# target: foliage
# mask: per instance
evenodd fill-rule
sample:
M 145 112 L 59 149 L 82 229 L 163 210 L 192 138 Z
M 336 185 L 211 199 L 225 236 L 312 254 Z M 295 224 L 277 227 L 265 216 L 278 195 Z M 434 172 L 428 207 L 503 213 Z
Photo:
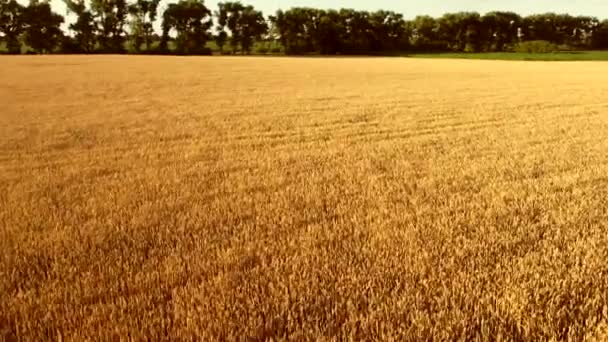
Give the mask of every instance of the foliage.
M 91 0 L 91 12 L 94 18 L 96 29 L 98 35 L 97 39 L 103 52 L 114 53 L 121 53 L 125 51 L 126 34 L 124 28 L 127 20 L 128 8 L 126 0 Z
M 131 30 L 131 35 L 133 39 L 133 46 L 136 52 L 140 51 L 142 44 L 145 44 L 147 51 L 151 49 L 152 38 L 154 33 L 153 24 L 156 20 L 158 5 L 159 7 L 160 0 L 138 0 L 129 6 L 129 13 L 131 16 L 131 21 L 129 22 Z
M 21 49 L 20 36 L 24 31 L 26 26 L 24 19 L 24 14 L 25 8 L 15 0 L 0 0 L 0 31 L 1 37 L 5 42 L 6 48 L 9 53 L 16 54 L 20 53 Z
M 592 38 L 592 42 L 591 44 L 593 48 L 598 49 L 608 49 L 608 20 L 603 20 L 596 28 L 593 33 Z
M 280 40 L 287 52 L 292 54 L 318 52 L 322 54 L 367 54 L 406 49 L 409 43 L 407 27 L 401 14 L 388 11 L 367 12 L 349 9 L 335 10 L 322 10 L 310 8 L 293 8 L 287 11 L 278 10 L 270 19 L 278 34 Z
M 268 30 L 268 26 L 262 12 L 256 10 L 250 5 L 245 6 L 238 2 L 220 2 L 218 5 L 220 10 L 217 13 L 219 35 L 220 39 L 225 32 L 226 27 L 230 32 L 230 43 L 234 53 L 240 45 L 242 54 L 249 53 L 253 44 L 256 39 L 260 39 Z
M 518 28 L 520 28 L 522 23 L 522 19 L 518 14 L 510 12 L 502 12 L 497 11 L 488 13 L 481 18 L 482 32 L 482 36 L 487 39 L 485 51 L 504 51 L 509 50 L 514 43 L 518 41 Z
M 383 10 L 371 12 L 344 8 L 338 10 L 297 7 L 281 10 L 266 18 L 261 11 L 237 1 L 220 2 L 214 16 L 201 0 L 183 0 L 178 3 L 170 3 L 162 15 L 163 36 L 157 36 L 154 30 L 160 0 L 63 0 L 76 19 L 69 26 L 70 34 L 61 39 L 52 39 L 55 46 L 58 40 L 65 52 L 76 53 L 80 52 L 123 53 L 129 37 L 130 52 L 141 53 L 144 45 L 147 53 L 163 49 L 166 53 L 193 54 L 209 53 L 205 46 L 208 41 L 213 40 L 218 52 L 223 54 L 226 45 L 230 46 L 233 54 L 239 51 L 244 54 L 260 51 L 255 44 L 259 42 L 275 42 L 281 44 L 281 51 L 290 54 L 357 55 L 388 55 L 427 52 L 468 52 L 472 53 L 495 52 L 547 50 L 527 41 L 547 41 L 551 50 L 578 51 L 593 49 L 608 49 L 608 21 L 601 21 L 594 17 L 551 13 L 536 14 L 523 17 L 513 12 L 492 11 L 482 15 L 476 12 L 447 13 L 440 17 L 418 16 L 411 20 L 405 20 L 402 14 Z M 26 10 L 15 0 L 0 0 L 0 38 L 12 53 L 20 52 L 26 27 L 40 25 L 36 22 L 26 23 L 22 12 Z M 169 41 L 175 41 L 175 49 L 169 49 Z M 214 33 L 210 30 L 213 25 L 213 16 L 215 20 Z M 127 35 L 126 24 L 130 28 Z
M 525 53 L 552 53 L 558 51 L 558 46 L 555 44 L 548 41 L 540 40 L 534 41 L 527 41 L 516 44 L 514 48 L 514 52 Z
M 407 22 L 410 32 L 410 39 L 413 49 L 423 51 L 443 50 L 443 48 L 437 48 L 440 43 L 438 44 L 439 40 L 436 20 L 432 16 L 417 16 L 413 21 Z
M 495 52 L 473 53 L 412 53 L 404 56 L 418 58 L 443 59 L 464 59 L 499 60 L 514 60 L 537 61 L 608 61 L 608 51 L 576 51 L 574 52 L 538 53 Z
M 64 46 L 72 52 L 90 53 L 94 51 L 97 38 L 97 32 L 93 14 L 86 6 L 85 0 L 63 0 L 70 12 L 76 15 L 76 21 L 68 26 L 75 34 L 73 42 L 66 40 Z
M 437 20 L 439 39 L 448 43 L 447 48 L 454 51 L 477 52 L 481 50 L 484 40 L 481 16 L 475 12 L 463 12 L 459 13 L 448 13 Z
M 223 48 L 228 39 L 228 34 L 223 30 L 222 29 L 219 33 L 214 36 L 216 45 L 218 46 L 220 54 L 221 53 L 223 53 Z
M 163 49 L 167 49 L 167 43 L 169 39 L 169 34 L 173 29 L 176 33 L 176 52 L 182 54 L 206 54 L 210 53 L 205 45 L 210 35 L 209 30 L 212 27 L 211 12 L 204 4 L 203 0 L 181 0 L 177 3 L 173 3 L 169 4 L 163 15 L 163 21 L 162 23 L 163 33 L 161 45 Z
M 23 20 L 25 24 L 24 36 L 24 40 L 27 45 L 32 48 L 38 53 L 51 53 L 61 42 L 63 35 L 60 26 L 63 22 L 64 18 L 60 15 L 52 12 L 50 3 L 46 2 L 39 2 L 36 0 L 32 0 L 29 5 L 23 12 Z

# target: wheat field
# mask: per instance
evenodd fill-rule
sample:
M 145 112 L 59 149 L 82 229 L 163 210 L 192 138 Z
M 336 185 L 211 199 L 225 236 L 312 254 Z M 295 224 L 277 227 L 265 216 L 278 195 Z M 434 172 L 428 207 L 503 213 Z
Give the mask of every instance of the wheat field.
M 29 56 L 0 58 L 0 340 L 369 340 L 602 340 L 608 338 L 608 66 L 607 62 L 529 62 L 363 58 L 239 58 L 221 57 Z

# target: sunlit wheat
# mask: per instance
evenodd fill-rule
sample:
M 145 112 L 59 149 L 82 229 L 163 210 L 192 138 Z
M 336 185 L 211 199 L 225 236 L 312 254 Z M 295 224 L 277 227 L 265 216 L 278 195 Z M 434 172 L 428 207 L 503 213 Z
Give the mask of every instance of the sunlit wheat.
M 197 58 L 93 56 L 2 57 L 0 67 L 0 339 L 69 340 L 123 338 L 227 340 L 261 339 L 320 340 L 491 340 L 606 339 L 608 332 L 608 63 L 568 63 L 346 58 Z

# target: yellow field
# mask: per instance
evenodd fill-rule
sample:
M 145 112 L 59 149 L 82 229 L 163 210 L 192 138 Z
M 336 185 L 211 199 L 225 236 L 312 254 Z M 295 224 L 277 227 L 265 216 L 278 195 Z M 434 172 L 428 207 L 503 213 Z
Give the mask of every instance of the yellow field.
M 82 57 L 36 57 L 0 58 L 0 318 L 0 339 L 91 339 L 126 338 L 228 340 L 249 338 L 354 340 L 557 339 L 608 338 L 608 63 L 468 61 L 464 60 L 275 58 Z

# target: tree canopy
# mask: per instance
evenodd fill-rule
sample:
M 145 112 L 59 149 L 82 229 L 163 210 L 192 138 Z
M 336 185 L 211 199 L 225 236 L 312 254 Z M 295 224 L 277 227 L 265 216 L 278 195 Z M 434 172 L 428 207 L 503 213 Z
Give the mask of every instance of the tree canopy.
M 252 6 L 236 1 L 221 2 L 213 13 L 202 0 L 182 0 L 169 4 L 159 13 L 160 0 L 64 0 L 69 12 L 75 17 L 64 34 L 60 29 L 64 19 L 52 10 L 47 0 L 32 0 L 29 5 L 23 6 L 15 0 L 0 0 L 0 37 L 9 53 L 21 53 L 22 44 L 39 53 L 58 52 L 83 53 L 125 53 L 129 47 L 133 53 L 156 53 L 205 54 L 210 52 L 206 43 L 213 41 L 221 53 L 227 44 L 233 53 L 249 54 L 257 42 L 267 42 L 281 46 L 286 54 L 388 54 L 406 52 L 491 52 L 514 51 L 518 45 L 530 41 L 545 42 L 560 49 L 608 49 L 608 20 L 601 21 L 596 17 L 549 13 L 521 16 L 515 13 L 495 11 L 484 14 L 473 12 L 448 13 L 438 18 L 419 16 L 407 21 L 402 14 L 384 10 L 371 12 L 344 8 L 339 10 L 298 7 L 278 11 L 268 17 Z M 162 36 L 154 31 L 159 25 L 162 29 Z M 160 15 L 162 22 L 155 26 Z
M 21 49 L 21 45 L 19 39 L 25 28 L 24 15 L 25 8 L 15 0 L 0 0 L 0 31 L 6 44 L 7 48 L 10 53 L 20 53 Z
M 249 53 L 254 41 L 261 38 L 268 30 L 268 25 L 261 11 L 257 11 L 252 5 L 245 6 L 238 2 L 226 2 L 218 4 L 219 10 L 216 14 L 218 22 L 218 38 L 223 37 L 227 37 L 226 28 L 230 31 L 230 44 L 234 52 L 240 47 L 242 54 Z
M 23 22 L 25 23 L 24 36 L 24 42 L 38 53 L 51 53 L 61 40 L 63 34 L 60 27 L 64 20 L 62 16 L 52 12 L 49 2 L 40 2 L 37 0 L 32 0 L 29 5 L 23 12 Z
M 137 0 L 137 1 L 129 5 L 128 10 L 131 16 L 130 27 L 131 28 L 130 33 L 132 37 L 132 43 L 135 51 L 140 51 L 141 45 L 145 43 L 147 50 L 150 50 L 152 41 L 153 33 L 154 35 L 153 24 L 156 20 L 158 5 L 159 7 L 160 0 Z
M 176 52 L 183 54 L 200 54 L 206 52 L 205 45 L 210 35 L 209 30 L 212 25 L 211 12 L 202 1 L 196 0 L 181 0 L 177 3 L 169 4 L 163 15 L 163 23 L 162 21 L 163 34 L 162 43 L 163 49 L 167 49 L 167 44 L 171 30 L 176 32 Z

